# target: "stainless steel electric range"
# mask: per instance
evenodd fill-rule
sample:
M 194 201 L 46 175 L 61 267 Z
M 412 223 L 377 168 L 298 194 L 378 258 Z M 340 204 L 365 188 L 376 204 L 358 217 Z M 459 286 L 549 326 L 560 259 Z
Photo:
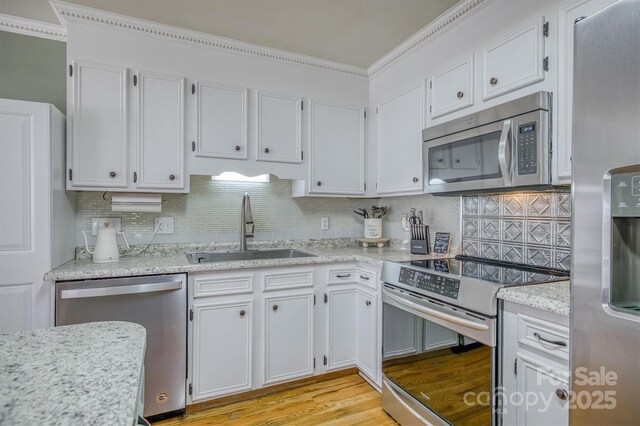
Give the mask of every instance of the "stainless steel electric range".
M 383 290 L 383 353 L 382 360 L 383 382 L 383 409 L 402 425 L 427 424 L 497 424 L 496 408 L 498 404 L 493 391 L 499 381 L 497 338 L 499 332 L 497 291 L 506 286 L 529 285 L 569 279 L 566 271 L 535 268 L 513 264 L 466 257 L 458 257 L 454 259 L 426 260 L 407 262 L 385 262 L 382 270 Z

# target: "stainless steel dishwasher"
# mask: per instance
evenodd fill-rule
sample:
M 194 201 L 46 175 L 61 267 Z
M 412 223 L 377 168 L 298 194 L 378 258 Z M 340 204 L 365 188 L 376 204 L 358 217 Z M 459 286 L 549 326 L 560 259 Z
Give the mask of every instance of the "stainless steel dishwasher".
M 62 282 L 56 284 L 56 325 L 66 325 L 102 321 L 126 321 L 136 323 L 145 327 L 147 334 L 147 342 L 145 360 L 145 385 L 144 416 L 149 417 L 185 409 L 186 396 L 185 385 L 186 381 L 187 323 L 187 295 L 186 274 L 139 277 Z

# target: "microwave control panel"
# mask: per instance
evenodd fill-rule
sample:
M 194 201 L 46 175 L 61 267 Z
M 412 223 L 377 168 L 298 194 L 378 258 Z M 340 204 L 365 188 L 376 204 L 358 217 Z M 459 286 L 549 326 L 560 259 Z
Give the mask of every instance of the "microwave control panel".
M 401 268 L 400 270 L 399 283 L 407 285 L 436 294 L 454 299 L 458 298 L 460 284 L 459 280 L 454 279 L 435 274 L 428 273 L 407 268 Z
M 517 157 L 517 167 L 518 175 L 526 175 L 537 174 L 538 170 L 537 145 L 537 124 L 533 122 L 531 123 L 523 124 L 518 126 L 516 138 L 518 159 Z

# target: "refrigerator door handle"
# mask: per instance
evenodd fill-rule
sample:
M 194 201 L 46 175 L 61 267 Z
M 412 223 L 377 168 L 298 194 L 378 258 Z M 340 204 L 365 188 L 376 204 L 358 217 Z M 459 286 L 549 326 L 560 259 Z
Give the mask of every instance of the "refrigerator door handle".
M 61 290 L 61 299 L 72 299 L 98 297 L 120 295 L 124 295 L 148 293 L 164 291 L 178 290 L 182 288 L 182 281 L 175 281 L 173 282 L 157 283 L 117 286 L 112 286 L 93 288 L 85 288 L 65 290 Z

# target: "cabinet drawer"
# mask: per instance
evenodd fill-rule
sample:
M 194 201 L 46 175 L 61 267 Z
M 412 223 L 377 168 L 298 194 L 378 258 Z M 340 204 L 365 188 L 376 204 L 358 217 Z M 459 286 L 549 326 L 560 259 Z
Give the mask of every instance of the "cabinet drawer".
M 266 272 L 263 275 L 263 291 L 269 291 L 300 288 L 313 287 L 313 270 L 305 269 L 303 270 L 290 270 L 283 272 L 282 271 Z
M 193 278 L 194 288 L 194 293 L 193 298 L 209 297 L 210 296 L 252 293 L 253 289 L 253 274 L 231 275 L 219 275 L 208 275 L 196 276 Z
M 555 356 L 563 360 L 568 361 L 569 357 L 569 331 L 568 327 L 563 326 L 531 316 L 523 314 L 518 314 L 518 343 L 519 347 Z
M 328 273 L 328 284 L 334 284 L 353 283 L 357 282 L 358 278 L 357 272 L 355 268 L 347 266 L 343 268 L 330 269 Z
M 377 274 L 373 272 L 366 270 L 358 268 L 356 271 L 356 276 L 358 283 L 368 287 L 372 289 L 377 290 L 378 284 Z

